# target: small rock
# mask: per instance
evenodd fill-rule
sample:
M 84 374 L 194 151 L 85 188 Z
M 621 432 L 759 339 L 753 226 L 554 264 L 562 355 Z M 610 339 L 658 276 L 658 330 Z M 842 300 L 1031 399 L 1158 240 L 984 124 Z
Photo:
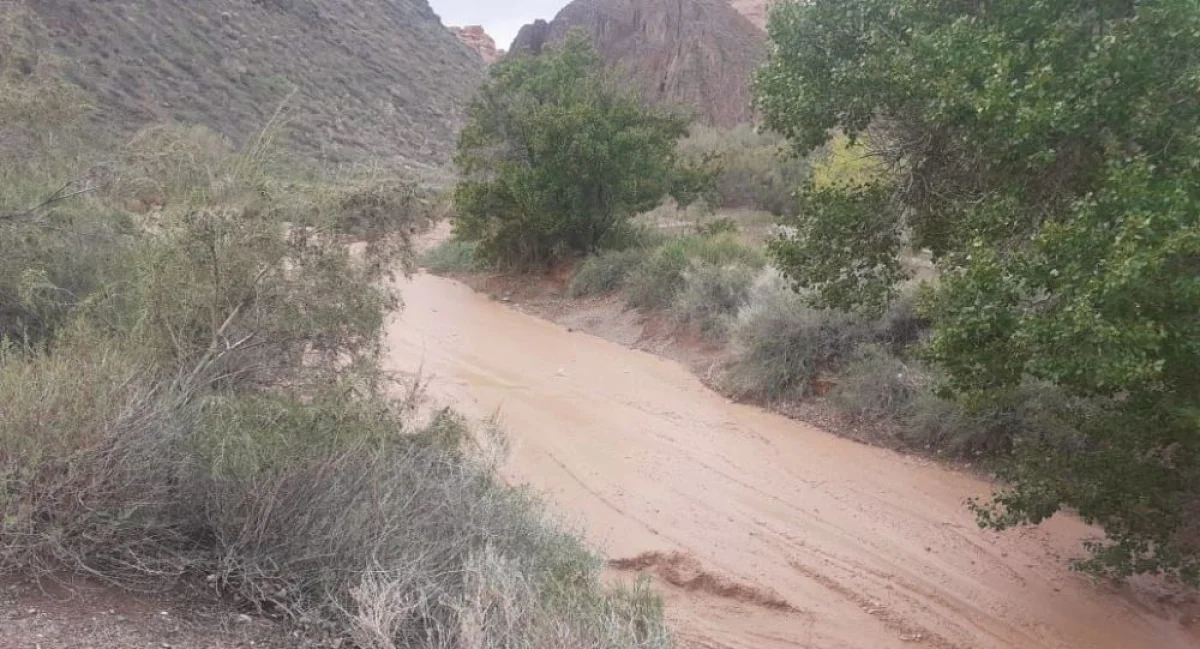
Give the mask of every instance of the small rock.
M 126 616 L 122 615 L 119 615 L 115 618 L 117 622 L 126 622 L 127 620 Z
M 246 614 L 239 614 L 237 620 L 241 623 L 248 623 L 252 622 L 252 618 Z

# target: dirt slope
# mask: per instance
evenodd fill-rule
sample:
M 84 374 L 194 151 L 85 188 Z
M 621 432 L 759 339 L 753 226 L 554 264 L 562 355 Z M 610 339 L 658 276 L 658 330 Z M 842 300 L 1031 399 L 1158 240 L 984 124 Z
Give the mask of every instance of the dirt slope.
M 752 120 L 750 78 L 765 52 L 765 35 L 724 0 L 575 0 L 560 11 L 551 22 L 539 21 L 521 28 L 510 49 L 512 53 L 539 53 L 544 45 L 565 37 L 571 30 L 580 29 L 591 35 L 601 56 L 649 102 L 694 114 L 707 123 L 729 125 Z
M 425 0 L 140 0 L 136 3 L 87 0 L 0 0 L 0 18 L 28 9 L 47 30 L 41 47 L 56 52 L 72 63 L 70 74 L 97 108 L 96 127 L 129 131 L 152 121 L 174 119 L 207 125 L 241 142 L 258 133 L 284 99 L 295 93 L 288 105 L 290 121 L 286 142 L 292 150 L 319 162 L 388 158 L 425 163 L 447 163 L 467 101 L 483 79 L 484 63 L 442 25 Z
M 1196 621 L 1159 607 L 1150 591 L 1099 587 L 1065 569 L 1063 561 L 1092 530 L 1063 516 L 1040 528 L 1001 535 L 979 531 L 963 506 L 964 497 L 985 495 L 987 484 L 923 461 L 856 444 L 793 421 L 730 403 L 706 389 L 683 366 L 522 314 L 452 281 L 422 274 L 404 286 L 405 309 L 390 329 L 391 365 L 400 371 L 422 366 L 436 396 L 480 417 L 496 413 L 512 437 L 511 477 L 546 491 L 564 515 L 579 522 L 605 551 L 615 572 L 653 574 L 667 593 L 669 615 L 686 647 L 797 647 L 875 649 L 922 646 L 943 649 L 1180 649 L 1200 646 Z

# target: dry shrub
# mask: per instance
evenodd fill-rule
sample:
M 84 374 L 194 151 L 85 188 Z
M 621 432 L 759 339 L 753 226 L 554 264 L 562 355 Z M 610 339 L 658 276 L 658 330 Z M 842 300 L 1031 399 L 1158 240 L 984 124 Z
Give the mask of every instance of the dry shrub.
M 648 309 L 665 309 L 671 306 L 678 294 L 686 285 L 685 274 L 693 264 L 717 266 L 738 265 L 760 270 L 766 263 L 762 253 L 743 244 L 735 235 L 724 233 L 714 236 L 686 236 L 672 238 L 650 252 L 644 262 L 638 265 L 627 277 L 624 288 L 627 303 L 635 308 Z
M 645 591 L 606 590 L 599 582 L 600 561 L 554 522 L 531 493 L 504 485 L 495 476 L 493 456 L 476 451 L 459 419 L 443 413 L 424 426 L 414 427 L 412 403 L 382 399 L 369 376 L 344 375 L 338 384 L 306 399 L 222 391 L 188 395 L 148 382 L 135 353 L 99 344 L 94 332 L 81 332 L 52 355 L 6 350 L 0 366 L 0 392 L 9 399 L 0 426 L 0 514 L 0 571 L 74 569 L 132 588 L 168 587 L 183 574 L 202 574 L 217 589 L 245 604 L 298 621 L 328 621 L 365 646 L 394 647 L 525 646 L 666 647 L 659 603 Z
M 641 248 L 631 248 L 624 250 L 606 251 L 589 258 L 581 264 L 572 277 L 567 289 L 570 297 L 577 298 L 611 293 L 621 289 L 629 277 L 646 259 L 649 253 Z
M 810 175 L 810 163 L 805 159 L 794 156 L 783 137 L 773 133 L 761 131 L 748 124 L 740 124 L 731 128 L 698 126 L 693 128 L 689 136 L 680 141 L 679 152 L 685 159 L 698 161 L 707 156 L 715 156 L 721 168 L 716 181 L 719 206 L 726 208 L 749 208 L 770 212 L 777 215 L 794 214 L 799 205 L 793 194 Z
M 894 355 L 884 345 L 868 344 L 856 350 L 852 359 L 837 375 L 837 385 L 830 395 L 832 402 L 840 411 L 860 420 L 884 422 L 898 422 L 909 416 L 915 399 L 931 390 L 929 377 L 922 367 L 914 362 L 908 362 Z
M 168 582 L 188 568 L 188 562 L 173 555 L 173 549 L 180 546 L 181 532 L 176 524 L 157 515 L 171 501 L 170 484 L 179 465 L 179 443 L 187 424 L 169 405 L 170 397 L 162 393 L 149 378 L 149 368 L 135 356 L 113 344 L 101 344 L 91 332 L 80 331 L 61 341 L 52 355 L 5 345 L 0 351 L 0 468 L 0 573 L 20 569 L 42 574 L 65 568 L 112 579 L 130 585 Z
M 1005 398 L 986 408 L 973 408 L 968 405 L 944 399 L 929 391 L 917 393 L 902 422 L 902 434 L 906 442 L 912 446 L 951 456 L 972 457 L 1007 457 L 1019 441 L 1026 441 L 1062 454 L 1080 452 L 1083 438 L 1078 429 L 1079 424 L 1100 417 L 1111 405 L 1102 400 L 1073 397 L 1049 384 L 1029 381 L 1010 391 Z
M 747 266 L 734 264 L 721 266 L 710 264 L 694 264 L 684 274 L 683 287 L 675 297 L 670 309 L 672 316 L 681 323 L 696 327 L 708 336 L 718 339 L 724 339 L 737 314 L 749 301 L 752 286 L 758 271 Z
M 830 370 L 848 358 L 858 346 L 871 340 L 870 327 L 860 317 L 853 314 L 812 308 L 772 270 L 762 275 L 754 288 L 748 305 L 739 314 L 733 330 L 736 358 L 727 369 L 722 381 L 724 387 L 736 396 L 775 400 L 791 396 L 807 396 L 820 372 Z

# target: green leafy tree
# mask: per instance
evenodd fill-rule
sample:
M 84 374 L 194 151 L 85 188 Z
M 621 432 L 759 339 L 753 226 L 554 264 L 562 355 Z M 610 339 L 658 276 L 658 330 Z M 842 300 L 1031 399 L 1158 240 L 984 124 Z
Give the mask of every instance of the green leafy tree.
M 614 86 L 604 73 L 600 59 L 584 35 L 574 33 L 552 51 L 537 57 L 519 57 L 493 65 L 487 83 L 469 109 L 469 123 L 460 136 L 456 162 L 463 176 L 455 191 L 457 236 L 480 243 L 477 254 L 496 264 L 526 268 L 544 264 L 567 254 L 586 254 L 599 249 L 614 236 L 633 214 L 655 207 L 668 192 L 687 202 L 702 193 L 706 185 L 705 173 L 677 165 L 676 140 L 687 133 L 684 118 L 643 106 L 635 96 Z
M 946 392 L 973 406 L 1002 405 L 1022 381 L 1045 381 L 1101 407 L 1071 422 L 1078 434 L 1068 441 L 1014 436 L 1005 489 L 989 504 L 976 504 L 982 523 L 999 528 L 1042 521 L 1066 506 L 1105 529 L 1108 539 L 1093 544 L 1085 567 L 1119 576 L 1140 572 L 1169 572 L 1194 582 L 1200 579 L 1200 94 L 1200 6 L 1192 0 L 1017 0 L 1006 2 L 943 0 L 816 0 L 781 4 L 770 17 L 770 57 L 757 76 L 757 101 L 768 126 L 787 135 L 801 152 L 822 146 L 839 132 L 856 142 L 864 135 L 888 174 L 807 189 L 792 235 L 774 243 L 774 255 L 793 281 L 836 307 L 882 305 L 903 275 L 899 254 L 910 248 L 931 250 L 941 277 L 927 304 L 935 329 L 925 352 L 946 371 Z

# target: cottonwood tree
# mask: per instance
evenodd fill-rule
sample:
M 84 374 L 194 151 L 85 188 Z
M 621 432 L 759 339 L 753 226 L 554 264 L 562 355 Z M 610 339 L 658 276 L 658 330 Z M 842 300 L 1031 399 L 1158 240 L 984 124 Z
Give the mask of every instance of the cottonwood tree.
M 935 327 L 925 353 L 946 372 L 945 391 L 971 405 L 999 404 L 1024 381 L 1046 382 L 1099 406 L 1070 422 L 1078 433 L 1069 440 L 1015 437 L 1006 488 L 977 509 L 983 524 L 999 528 L 1041 521 L 1068 507 L 1108 532 L 1082 566 L 1113 575 L 1164 571 L 1195 582 L 1200 576 L 1200 7 L 1192 0 L 980 0 L 813 0 L 780 4 L 770 18 L 771 54 L 756 78 L 757 104 L 768 126 L 787 135 L 801 152 L 821 146 L 840 133 L 854 140 L 869 132 L 871 146 L 891 173 L 803 191 L 804 213 L 792 222 L 795 234 L 774 243 L 775 258 L 793 281 L 835 307 L 877 306 L 885 302 L 903 273 L 898 254 L 910 248 L 931 250 L 941 276 L 926 305 Z
M 576 33 L 541 56 L 521 56 L 495 64 L 484 87 L 469 108 L 469 123 L 460 136 L 456 158 L 462 177 L 455 190 L 457 236 L 481 242 L 477 254 L 500 265 L 526 268 L 546 264 L 566 254 L 588 254 L 612 241 L 633 214 L 655 207 L 668 192 L 687 202 L 701 185 L 702 175 L 677 165 L 676 141 L 687 132 L 686 119 L 642 104 L 635 95 L 614 85 L 604 73 L 600 59 L 584 35 Z

